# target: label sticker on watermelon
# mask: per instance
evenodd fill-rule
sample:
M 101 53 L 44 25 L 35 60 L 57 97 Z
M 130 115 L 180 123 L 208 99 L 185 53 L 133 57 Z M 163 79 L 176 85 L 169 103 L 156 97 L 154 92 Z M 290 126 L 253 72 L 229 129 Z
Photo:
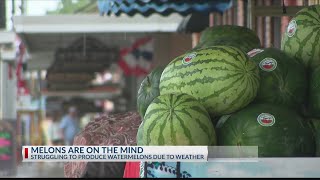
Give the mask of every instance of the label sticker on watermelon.
M 258 122 L 261 126 L 271 126 L 275 124 L 275 117 L 272 115 L 268 113 L 262 113 L 258 116 L 257 120 Z
M 267 58 L 263 59 L 259 64 L 259 67 L 263 70 L 269 72 L 270 72 L 276 69 L 277 65 L 277 61 L 275 59 L 271 58 Z
M 290 37 L 294 36 L 295 33 L 297 29 L 297 25 L 295 20 L 292 20 L 289 24 L 287 28 L 287 36 Z
M 192 53 L 190 54 L 185 56 L 182 61 L 183 64 L 186 65 L 191 63 L 193 58 L 195 58 L 197 54 L 196 53 Z
M 254 49 L 252 50 L 246 54 L 250 57 L 253 57 L 258 54 L 264 51 L 263 49 Z

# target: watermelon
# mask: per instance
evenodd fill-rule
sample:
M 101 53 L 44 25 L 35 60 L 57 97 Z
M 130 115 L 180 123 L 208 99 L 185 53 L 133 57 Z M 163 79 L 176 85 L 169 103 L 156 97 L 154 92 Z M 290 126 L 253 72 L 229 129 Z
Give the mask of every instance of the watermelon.
M 281 49 L 290 56 L 295 57 L 302 62 L 306 67 L 311 68 L 315 65 L 320 63 L 320 20 L 319 22 L 320 16 L 320 5 L 312 5 L 314 6 L 309 6 L 300 10 L 290 22 L 287 27 L 287 29 L 283 36 L 281 44 Z
M 263 103 L 271 103 L 299 109 L 301 109 L 303 103 L 306 97 L 307 78 L 306 71 L 304 67 L 301 63 L 290 57 L 280 50 L 273 48 L 268 48 L 264 49 L 255 49 L 247 54 L 251 56 L 250 58 L 256 63 L 259 68 L 260 72 L 260 88 L 257 94 L 255 101 Z
M 253 103 L 245 108 L 233 114 L 226 118 L 222 118 L 217 125 L 217 129 L 218 145 L 225 146 L 258 146 L 258 153 L 259 157 L 310 157 L 315 155 L 315 140 L 310 126 L 294 111 L 286 107 L 272 104 L 263 104 Z
M 309 121 L 311 121 L 313 128 L 314 135 L 316 140 L 316 157 L 320 157 L 320 120 L 318 119 L 312 119 Z
M 160 80 L 160 94 L 179 93 L 185 93 L 194 97 L 205 106 L 211 117 L 218 116 L 231 113 L 243 108 L 251 102 L 256 96 L 259 85 L 259 72 L 258 68 L 254 62 L 250 60 L 246 54 L 237 48 L 229 46 L 214 46 L 192 51 L 191 52 L 178 57 L 168 64 L 164 70 Z
M 249 39 L 247 39 L 240 37 L 235 37 L 229 38 L 231 37 L 224 37 L 226 38 L 221 38 L 214 40 L 210 40 L 210 39 L 198 44 L 194 49 L 194 50 L 212 46 L 217 46 L 221 45 L 237 47 L 238 48 L 246 53 L 253 49 L 261 47 L 260 46 L 260 42 L 253 42 Z
M 136 142 L 137 140 L 137 145 L 139 146 L 143 146 L 143 143 L 142 145 L 143 141 L 142 140 L 143 134 L 142 130 L 144 130 L 142 128 L 143 124 L 143 120 L 139 127 L 137 133 Z
M 146 77 L 142 82 L 138 91 L 137 105 L 138 111 L 142 118 L 143 117 L 144 117 L 145 112 L 150 103 L 152 102 L 154 98 L 160 95 L 159 88 L 159 84 L 161 75 L 164 69 L 164 67 L 162 66 L 158 66 L 160 67 L 156 67 L 150 74 L 149 73 Z
M 207 146 L 216 144 L 216 137 L 214 127 L 208 113 L 202 105 L 192 96 L 185 94 L 168 94 L 164 95 L 161 95 L 154 99 L 147 109 L 142 126 L 137 130 L 143 134 L 138 138 L 139 144 L 150 145 L 182 145 L 200 145 Z
M 261 46 L 260 40 L 253 30 L 250 29 L 242 26 L 228 25 L 222 25 L 220 26 L 209 27 L 202 31 L 201 34 L 199 42 L 200 43 L 202 43 L 206 41 L 214 41 L 218 39 L 226 39 L 224 40 L 231 39 L 229 40 L 235 39 L 240 40 L 240 39 L 248 41 L 257 46 L 257 48 Z
M 313 117 L 320 117 L 320 66 L 318 66 L 313 69 L 309 71 L 311 72 L 309 83 L 309 100 L 308 113 Z

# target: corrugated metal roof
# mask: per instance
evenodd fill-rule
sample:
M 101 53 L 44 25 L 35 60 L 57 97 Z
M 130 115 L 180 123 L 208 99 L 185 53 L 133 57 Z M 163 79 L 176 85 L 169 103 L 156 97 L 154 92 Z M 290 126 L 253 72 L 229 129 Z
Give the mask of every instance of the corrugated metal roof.
M 101 15 L 107 14 L 108 15 L 115 14 L 113 15 L 119 16 L 122 14 L 126 14 L 130 16 L 134 16 L 136 14 L 141 14 L 146 17 L 156 13 L 160 14 L 163 16 L 167 16 L 173 13 L 178 13 L 183 16 L 185 16 L 194 13 L 200 13 L 207 14 L 211 12 L 217 12 L 221 13 L 228 9 L 232 6 L 232 0 L 98 0 L 98 7 Z

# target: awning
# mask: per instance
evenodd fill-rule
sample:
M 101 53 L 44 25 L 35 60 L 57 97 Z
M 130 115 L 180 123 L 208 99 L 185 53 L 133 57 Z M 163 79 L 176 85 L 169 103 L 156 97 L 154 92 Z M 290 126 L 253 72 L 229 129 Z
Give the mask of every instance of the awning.
M 222 13 L 228 9 L 232 6 L 232 0 L 98 0 L 98 7 L 101 15 L 107 14 L 108 15 L 115 14 L 113 15 L 119 16 L 122 14 L 126 14 L 130 16 L 134 16 L 136 14 L 140 14 L 146 17 L 156 13 L 160 14 L 163 16 L 167 16 L 173 13 L 177 13 L 183 16 L 185 16 L 193 13 L 197 13 L 208 14 L 212 12 L 217 12 Z

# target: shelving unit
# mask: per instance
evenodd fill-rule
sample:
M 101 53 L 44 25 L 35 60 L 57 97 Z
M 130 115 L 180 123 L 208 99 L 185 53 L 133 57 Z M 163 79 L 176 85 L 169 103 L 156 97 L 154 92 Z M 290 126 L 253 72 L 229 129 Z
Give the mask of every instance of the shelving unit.
M 108 87 L 108 88 L 97 90 L 92 89 L 94 90 L 74 91 L 50 91 L 44 90 L 43 89 L 42 94 L 48 97 L 52 96 L 61 97 L 83 97 L 89 99 L 104 99 L 113 98 L 116 96 L 121 95 L 122 90 L 119 88 Z
M 306 2 L 304 1 L 303 5 L 299 5 L 293 6 L 291 5 L 287 6 L 286 4 L 285 9 L 285 13 L 282 6 L 268 5 L 257 5 L 257 1 L 253 0 L 248 0 L 248 6 L 247 4 L 248 9 L 247 14 L 247 18 L 248 24 L 247 22 L 248 28 L 255 30 L 256 28 L 256 17 L 278 17 L 289 16 L 293 16 L 299 11 L 303 8 L 306 7 L 308 2 Z

